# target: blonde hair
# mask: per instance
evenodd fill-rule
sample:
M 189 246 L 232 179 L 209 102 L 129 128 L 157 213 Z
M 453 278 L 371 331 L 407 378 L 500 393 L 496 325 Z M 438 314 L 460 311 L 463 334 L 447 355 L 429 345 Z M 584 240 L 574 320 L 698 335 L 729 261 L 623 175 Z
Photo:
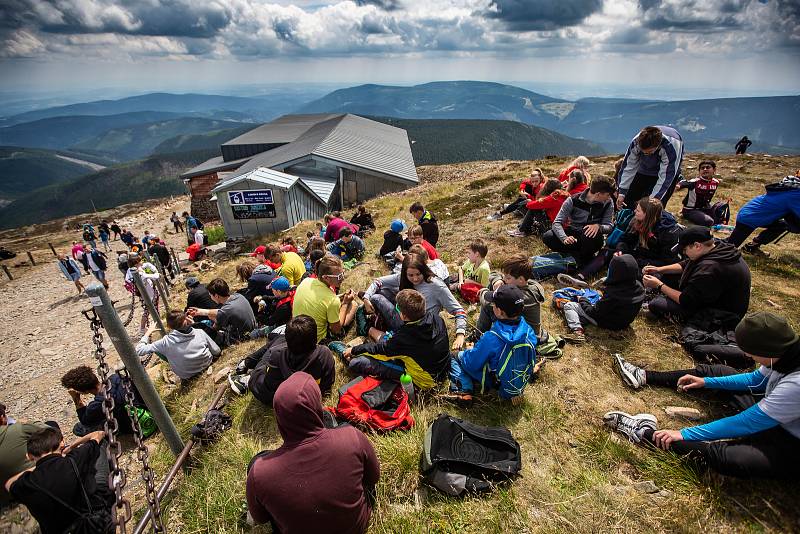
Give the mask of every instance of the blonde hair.
M 576 166 L 583 169 L 587 168 L 590 164 L 590 160 L 584 156 L 579 156 L 574 159 L 570 165 L 571 166 Z

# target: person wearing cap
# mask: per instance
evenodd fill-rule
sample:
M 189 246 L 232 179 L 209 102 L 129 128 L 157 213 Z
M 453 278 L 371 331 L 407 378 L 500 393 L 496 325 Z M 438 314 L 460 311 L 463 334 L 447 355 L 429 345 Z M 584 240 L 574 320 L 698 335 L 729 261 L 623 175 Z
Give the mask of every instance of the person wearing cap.
M 663 266 L 646 266 L 642 269 L 644 286 L 661 293 L 649 302 L 649 311 L 656 316 L 674 315 L 685 320 L 701 311 L 713 309 L 728 317 L 732 326 L 745 315 L 749 307 L 751 280 L 751 273 L 740 252 L 732 244 L 714 239 L 707 227 L 693 226 L 683 232 L 674 250 L 687 258 L 679 263 Z M 676 289 L 660 279 L 665 275 L 680 275 Z
M 274 243 L 267 245 L 264 254 L 267 260 L 275 264 L 279 264 L 277 271 L 279 275 L 286 277 L 292 286 L 296 286 L 301 282 L 304 277 L 306 270 L 305 264 L 303 260 L 297 253 L 282 251 L 280 245 Z
M 208 292 L 205 285 L 201 283 L 196 277 L 192 276 L 185 279 L 185 287 L 189 290 L 186 304 L 184 311 L 190 308 L 209 309 L 217 309 L 221 306 L 213 300 Z M 210 320 L 208 316 L 196 315 L 192 318 L 196 322 Z
M 285 277 L 281 276 L 274 279 L 270 285 L 271 295 L 264 295 L 255 298 L 258 308 L 257 316 L 263 317 L 263 327 L 258 329 L 251 333 L 251 337 L 255 338 L 260 337 L 265 337 L 279 326 L 287 324 L 291 317 L 295 291 Z
M 516 285 L 504 284 L 491 292 L 486 292 L 483 298 L 492 305 L 496 320 L 489 331 L 484 333 L 475 345 L 452 355 L 450 373 L 450 394 L 446 399 L 466 404 L 470 403 L 477 386 L 478 392 L 482 393 L 489 389 L 497 389 L 500 397 L 509 400 L 520 399 L 532 373 L 536 359 L 535 348 L 537 341 L 536 333 L 522 317 L 525 301 L 522 291 Z
M 379 251 L 378 255 L 390 264 L 392 268 L 396 262 L 394 255 L 398 250 L 404 248 L 404 240 L 403 233 L 406 231 L 407 227 L 404 221 L 400 219 L 394 219 L 390 225 L 390 229 L 385 232 L 383 236 L 383 243 Z
M 768 312 L 756 312 L 745 317 L 734 329 L 737 345 L 760 366 L 755 371 L 742 373 L 723 365 L 699 365 L 693 369 L 661 372 L 645 370 L 626 361 L 619 355 L 615 356 L 617 369 L 626 384 L 635 389 L 648 385 L 665 387 L 687 392 L 703 389 L 712 390 L 739 413 L 708 423 L 679 430 L 658 430 L 655 416 L 648 414 L 630 415 L 624 412 L 609 412 L 603 417 L 607 425 L 623 433 L 633 442 L 644 442 L 681 455 L 689 455 L 725 475 L 747 478 L 796 478 L 800 473 L 800 463 L 796 460 L 800 447 L 800 338 L 784 318 Z

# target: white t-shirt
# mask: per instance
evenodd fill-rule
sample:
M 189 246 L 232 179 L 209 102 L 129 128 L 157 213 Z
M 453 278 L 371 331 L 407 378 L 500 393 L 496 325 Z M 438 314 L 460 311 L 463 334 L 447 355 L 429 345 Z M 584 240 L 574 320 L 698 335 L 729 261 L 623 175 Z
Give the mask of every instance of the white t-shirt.
M 204 235 L 203 231 L 198 229 L 195 233 L 194 236 L 194 242 L 202 247 L 204 244 Z
M 758 404 L 764 413 L 773 419 L 781 423 L 782 427 L 795 437 L 800 438 L 800 369 L 785 375 L 763 366 L 759 369 L 768 381 L 765 396 Z
M 88 265 L 89 265 L 90 270 L 95 271 L 93 272 L 99 271 L 101 270 L 94 261 L 92 256 L 91 254 L 87 254 Z

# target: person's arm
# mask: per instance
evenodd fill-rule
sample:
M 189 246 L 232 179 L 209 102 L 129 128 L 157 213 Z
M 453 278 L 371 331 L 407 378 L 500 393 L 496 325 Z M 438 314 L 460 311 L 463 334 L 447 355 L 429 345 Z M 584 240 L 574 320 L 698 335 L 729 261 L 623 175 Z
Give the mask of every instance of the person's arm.
M 654 266 L 645 266 L 643 269 L 643 273 L 652 275 L 657 274 L 681 274 L 683 271 L 683 263 L 675 263 L 673 264 L 658 267 Z
M 564 202 L 552 224 L 553 233 L 563 242 L 568 237 L 564 229 L 563 225 L 569 220 L 573 205 L 572 197 L 568 197 Z
M 90 441 L 94 441 L 99 444 L 106 436 L 105 431 L 103 430 L 98 430 L 85 435 L 77 439 L 65 447 L 62 452 L 65 454 Z
M 682 429 L 680 433 L 684 440 L 693 441 L 709 441 L 734 438 L 751 435 L 777 426 L 781 423 L 768 415 L 756 404 L 738 414 L 711 422 L 706 424 Z
M 619 194 L 624 197 L 627 193 L 639 167 L 640 153 L 637 143 L 637 138 L 634 138 L 630 144 L 626 152 L 618 174 L 619 190 Z
M 192 307 L 187 308 L 187 313 L 193 317 L 197 315 L 201 316 L 205 316 L 216 323 L 220 309 L 207 309 Z
M 163 337 L 152 343 L 149 342 L 150 335 L 158 328 L 152 325 L 139 341 L 135 348 L 136 352 L 139 357 L 143 357 L 151 353 L 162 353 L 168 344 L 167 337 Z
M 24 475 L 34 470 L 36 466 L 33 466 L 13 476 L 6 481 L 4 485 L 5 489 L 8 493 L 12 493 L 12 487 L 15 482 Z
M 613 201 L 608 201 L 603 212 L 601 219 L 599 222 L 601 234 L 610 234 L 614 227 L 612 222 L 613 210 Z
M 456 336 L 463 336 L 466 330 L 467 321 L 466 318 L 466 313 L 461 305 L 452 294 L 447 286 L 443 282 L 439 281 L 436 285 L 437 285 L 440 302 L 443 308 L 451 314 L 455 316 L 456 330 Z
M 334 357 L 330 350 L 326 347 L 324 347 L 323 353 L 325 354 L 320 356 L 321 364 L 321 374 L 319 386 L 322 394 L 325 395 L 330 392 L 335 381 L 335 366 Z
M 474 377 L 480 376 L 484 367 L 489 360 L 492 354 L 496 353 L 500 348 L 501 342 L 495 334 L 490 331 L 484 333 L 473 347 L 464 351 L 459 354 L 459 361 L 464 370 Z
M 715 278 L 711 272 L 700 276 L 692 277 L 690 282 L 678 296 L 678 300 L 675 301 L 688 310 L 695 310 L 713 303 L 717 301 L 721 295 L 726 289 Z
M 256 490 L 255 486 L 261 483 L 254 478 L 254 469 L 251 468 L 248 474 L 246 484 L 246 497 L 248 510 L 253 520 L 256 524 L 272 523 L 272 516 L 266 508 L 260 501 L 256 494 Z
M 750 391 L 754 393 L 759 393 L 766 390 L 767 378 L 760 369 L 747 373 L 742 373 L 728 376 L 710 377 L 704 377 L 705 388 L 710 389 L 717 389 L 733 391 Z
M 356 430 L 359 436 L 358 439 L 362 447 L 364 460 L 364 474 L 363 483 L 365 491 L 371 491 L 377 484 L 380 477 L 380 464 L 373 447 L 369 440 L 360 430 Z
M 211 353 L 213 357 L 217 356 L 221 353 L 221 349 L 215 341 L 203 330 L 199 330 L 203 335 Z
M 658 179 L 653 189 L 652 196 L 662 199 L 669 190 L 676 177 L 678 168 L 680 155 L 682 148 L 682 144 L 679 140 L 670 138 L 665 136 L 666 143 L 663 143 L 661 149 L 661 163 L 659 169 Z

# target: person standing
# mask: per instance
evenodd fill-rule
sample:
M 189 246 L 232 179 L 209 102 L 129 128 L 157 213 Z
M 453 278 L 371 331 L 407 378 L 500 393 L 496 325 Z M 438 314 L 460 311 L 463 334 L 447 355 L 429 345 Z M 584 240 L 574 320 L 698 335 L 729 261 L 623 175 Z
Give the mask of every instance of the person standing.
M 107 229 L 101 226 L 98 234 L 102 244 L 106 252 L 110 250 L 109 241 L 109 233 Z
M 117 222 L 116 221 L 112 221 L 110 228 L 111 232 L 114 234 L 113 239 L 115 241 L 118 239 L 121 233 L 121 229 Z
M 745 154 L 747 149 L 752 145 L 752 141 L 749 140 L 747 136 L 744 136 L 736 143 L 735 148 L 735 155 L 741 155 Z
M 105 272 L 107 268 L 106 255 L 102 252 L 95 248 L 91 250 L 87 245 L 84 250 L 84 252 L 87 262 L 92 273 L 97 280 L 101 282 L 106 289 L 109 287 L 107 282 Z
M 170 219 L 174 226 L 176 235 L 177 234 L 183 232 L 184 228 L 183 229 L 183 224 L 179 216 L 178 217 L 175 211 L 173 211 Z
M 60 271 L 66 279 L 72 281 L 75 285 L 79 295 L 84 291 L 84 287 L 80 280 L 81 276 L 80 272 L 80 268 L 77 262 L 73 259 L 68 257 L 63 254 L 59 254 L 57 262 Z
M 648 196 L 658 198 L 665 207 L 674 190 L 677 179 L 680 175 L 683 155 L 683 141 L 681 135 L 673 128 L 666 126 L 647 126 L 641 130 L 629 145 L 619 171 L 619 193 L 617 199 L 617 208 L 627 207 L 633 209 L 640 198 Z

